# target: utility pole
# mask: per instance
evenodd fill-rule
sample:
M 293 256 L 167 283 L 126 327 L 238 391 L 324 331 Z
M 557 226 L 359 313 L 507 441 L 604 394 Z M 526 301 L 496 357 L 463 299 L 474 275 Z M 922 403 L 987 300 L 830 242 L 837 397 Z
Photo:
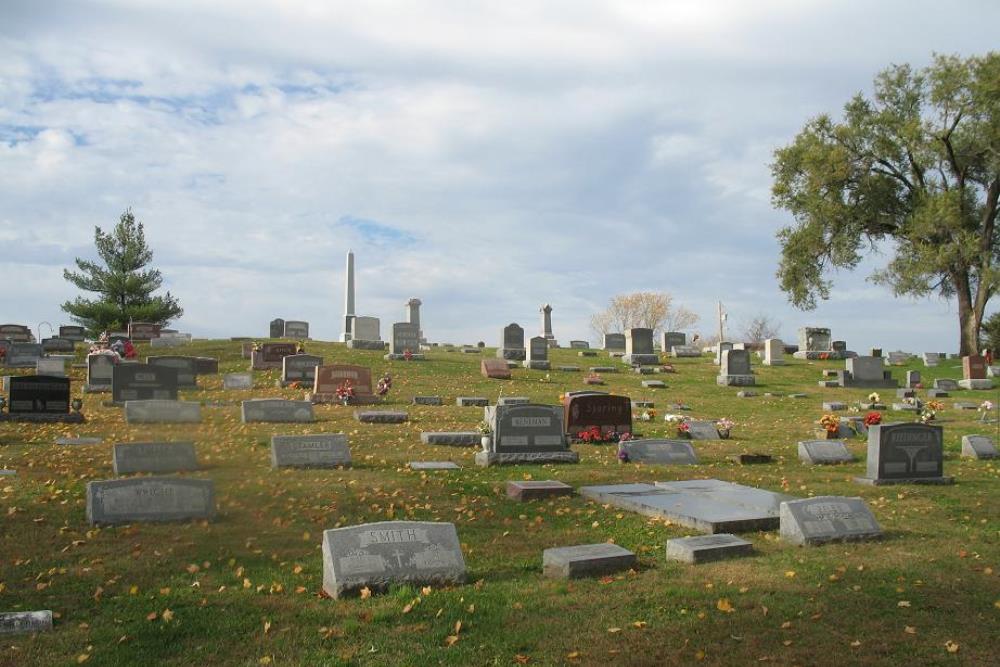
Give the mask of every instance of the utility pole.
M 724 327 L 723 323 L 727 318 L 727 313 L 724 312 L 721 301 L 718 301 L 718 337 L 719 335 L 718 342 L 721 343 L 724 339 Z

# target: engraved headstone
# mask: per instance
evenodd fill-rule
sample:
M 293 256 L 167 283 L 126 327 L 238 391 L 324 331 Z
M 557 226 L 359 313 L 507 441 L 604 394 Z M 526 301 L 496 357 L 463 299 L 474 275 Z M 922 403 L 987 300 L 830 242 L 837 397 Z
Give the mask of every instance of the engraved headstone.
M 525 368 L 541 370 L 550 370 L 550 364 L 548 357 L 549 342 L 546 338 L 539 336 L 530 338 L 529 342 L 527 359 L 522 363 Z
M 623 434 L 632 432 L 632 404 L 629 397 L 606 394 L 589 393 L 575 395 L 567 397 L 564 403 L 564 430 L 572 436 L 596 426 L 604 433 L 613 433 Z
M 855 458 L 847 448 L 845 442 L 838 440 L 810 440 L 798 442 L 798 454 L 801 461 L 808 464 L 818 465 L 847 463 L 854 462 Z
M 414 355 L 419 353 L 420 347 L 418 326 L 408 322 L 393 323 L 392 349 L 391 352 L 395 355 L 402 355 L 408 351 Z
M 606 351 L 624 352 L 626 347 L 626 338 L 624 334 L 620 333 L 605 333 L 603 339 L 603 346 Z
M 274 399 L 252 399 L 241 402 L 241 419 L 242 423 L 259 422 L 272 422 L 283 423 L 287 422 L 306 423 L 314 421 L 313 407 L 311 402 L 305 401 Z
M 986 365 L 985 358 L 979 355 L 962 356 L 963 375 L 963 379 L 986 379 Z
M 113 445 L 112 460 L 114 472 L 118 475 L 134 473 L 164 473 L 195 470 L 199 468 L 193 442 L 139 442 L 126 444 L 117 444 Z
M 65 360 L 61 358 L 43 357 L 36 362 L 35 369 L 37 375 L 62 376 L 66 376 Z
M 486 358 L 481 360 L 481 373 L 484 377 L 492 379 L 511 379 L 511 374 L 510 369 L 504 359 L 492 359 Z M 525 352 L 522 348 L 521 353 Z
M 563 407 L 533 404 L 491 407 L 492 414 L 491 422 L 493 437 L 489 451 L 476 452 L 477 465 L 487 466 L 496 464 L 533 463 L 577 463 L 580 456 L 570 450 L 563 429 Z
M 211 480 L 190 479 L 171 477 L 138 477 L 125 479 L 94 481 L 88 482 L 86 492 L 86 511 L 88 522 L 92 524 L 117 524 L 137 522 L 177 521 L 195 519 L 213 519 L 216 512 L 214 484 Z
M 732 557 L 752 555 L 753 551 L 752 543 L 731 534 L 722 533 L 711 535 L 669 539 L 666 544 L 666 559 L 695 564 L 726 559 Z
M 43 350 L 41 344 L 26 342 L 19 342 L 11 341 L 7 347 L 5 362 L 8 367 L 17 368 L 34 368 L 37 362 L 43 355 Z
M 994 459 L 1000 457 L 1000 455 L 991 437 L 980 435 L 964 435 L 962 438 L 962 446 L 961 455 L 963 458 L 986 459 Z
M 958 384 L 954 379 L 939 378 L 934 380 L 933 384 L 935 389 L 946 391 L 957 391 L 959 388 Z
M 678 465 L 697 464 L 698 460 L 692 445 L 687 441 L 663 439 L 644 439 L 622 442 L 619 446 L 619 450 L 625 453 L 628 462 L 636 463 Z
M 296 344 L 292 343 L 263 343 L 258 350 L 251 352 L 252 370 L 280 369 L 282 366 L 282 359 L 286 356 L 296 354 Z
M 653 343 L 653 329 L 639 327 L 625 330 L 625 355 L 621 358 L 626 364 L 643 365 L 654 365 L 659 363 L 659 356 L 655 353 Z
M 160 336 L 161 325 L 147 322 L 130 322 L 128 328 L 128 335 L 131 340 L 136 341 L 149 341 Z
M 278 318 L 271 321 L 269 327 L 269 338 L 281 338 L 284 334 L 284 327 L 285 323 L 283 319 Z
M 941 426 L 916 423 L 877 424 L 868 428 L 868 440 L 867 469 L 865 478 L 855 478 L 859 482 L 875 485 L 902 483 L 923 483 L 948 484 L 953 482 L 953 478 L 943 476 L 943 431 Z
M 482 437 L 481 433 L 477 431 L 451 431 L 447 432 L 421 432 L 420 437 L 423 444 L 435 445 L 462 446 L 479 445 Z
M 389 423 L 394 424 L 403 423 L 408 420 L 408 413 L 397 410 L 358 410 L 354 412 L 354 418 L 358 421 L 364 423 Z
M 518 361 L 525 361 L 526 355 L 524 336 L 524 331 L 522 327 L 515 323 L 511 323 L 503 328 L 502 337 L 502 345 L 497 351 L 497 357 L 505 360 Z
M 228 390 L 253 389 L 253 376 L 251 372 L 240 372 L 238 373 L 228 373 L 223 376 L 223 387 Z
M 721 356 L 720 371 L 716 379 L 718 386 L 755 386 L 755 378 L 751 370 L 750 357 L 749 351 L 733 349 L 724 351 Z
M 85 327 L 73 325 L 64 325 L 59 327 L 58 336 L 60 338 L 69 340 L 75 343 L 84 341 L 86 337 Z
M 75 348 L 74 342 L 70 340 L 56 337 L 46 338 L 41 341 L 43 352 L 48 353 L 66 353 L 71 354 L 74 352 Z
M 811 498 L 782 502 L 780 509 L 780 532 L 782 539 L 798 545 L 814 545 L 837 541 L 856 541 L 878 539 L 882 532 L 874 516 L 864 501 L 857 497 L 829 496 L 818 496 Z
M 307 354 L 285 355 L 282 359 L 282 372 L 280 383 L 283 387 L 296 382 L 305 387 L 313 387 L 317 368 L 325 363 L 323 357 Z
M 304 340 L 309 339 L 309 323 L 304 321 L 285 321 L 284 326 L 284 337 L 293 339 Z
M 771 338 L 764 341 L 764 356 L 763 365 L 772 366 L 784 365 L 783 354 L 784 356 L 784 343 L 779 339 Z
M 466 579 L 466 568 L 454 524 L 447 523 L 404 521 L 390 521 L 333 529 L 324 531 L 322 544 L 323 564 L 323 590 L 335 599 L 359 594 L 363 588 L 380 593 L 393 584 L 434 585 L 462 584 Z
M 124 406 L 124 414 L 125 422 L 130 424 L 141 423 L 201 423 L 201 406 L 199 402 L 173 400 L 147 399 L 145 400 L 126 400 Z
M 180 389 L 197 389 L 197 364 L 195 357 L 171 355 L 166 355 L 162 356 L 146 356 L 146 364 L 150 366 L 174 368 L 177 372 L 177 387 Z
M 720 438 L 716 422 L 708 421 L 689 420 L 685 422 L 688 428 L 687 432 L 690 438 L 694 440 L 715 440 Z
M 24 325 L 12 324 L 2 324 L 0 327 L 0 339 L 7 340 L 14 342 L 30 342 L 34 340 L 33 334 L 31 332 L 30 328 Z
M 8 381 L 9 392 L 8 415 L 12 419 L 16 417 L 35 415 L 66 416 L 70 408 L 70 381 L 67 377 L 34 375 L 30 376 L 13 376 Z
M 335 434 L 289 435 L 274 435 L 271 439 L 271 460 L 273 468 L 288 467 L 323 468 L 351 466 L 351 456 L 346 434 L 341 433 Z
M 412 470 L 455 470 L 460 469 L 460 466 L 450 461 L 415 461 L 408 464 Z
M 146 400 L 151 399 L 174 400 L 178 399 L 178 392 L 177 369 L 165 366 L 154 366 L 146 364 L 129 364 L 121 363 L 113 367 L 112 384 L 112 401 L 117 404 L 122 404 L 129 400 Z
M 661 347 L 663 352 L 667 354 L 671 354 L 675 346 L 687 346 L 687 338 L 685 333 L 672 331 L 674 332 L 663 332 L 662 335 Z
M 357 404 L 366 404 L 375 401 L 371 370 L 363 366 L 343 364 L 331 364 L 317 367 L 313 385 L 313 391 L 307 398 L 314 403 L 326 403 L 339 402 L 335 392 L 348 381 L 354 392 L 354 397 L 351 402 Z

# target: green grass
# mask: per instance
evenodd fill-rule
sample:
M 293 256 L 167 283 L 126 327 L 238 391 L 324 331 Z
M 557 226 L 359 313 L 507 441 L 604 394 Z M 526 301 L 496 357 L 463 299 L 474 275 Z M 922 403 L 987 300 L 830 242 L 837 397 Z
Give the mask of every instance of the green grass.
M 954 392 L 938 417 L 945 430 L 946 474 L 956 477 L 955 486 L 866 487 L 851 481 L 864 470 L 865 443 L 859 439 L 849 445 L 860 461 L 840 467 L 805 467 L 797 459 L 796 441 L 811 438 L 824 400 L 860 401 L 869 391 L 819 388 L 822 368 L 843 368 L 843 362 L 788 361 L 786 367 L 755 367 L 760 391 L 806 392 L 809 398 L 735 398 L 737 388 L 717 387 L 709 358 L 673 360 L 678 373 L 661 377 L 670 388 L 649 391 L 632 373 L 605 374 L 608 391 L 657 402 L 658 421 L 636 424 L 645 437 L 674 435 L 660 417 L 675 400 L 689 405 L 693 417 L 728 417 L 737 422 L 731 440 L 694 443 L 702 464 L 694 467 L 620 465 L 613 446 L 578 446 L 580 465 L 477 468 L 473 449 L 421 445 L 421 430 L 472 430 L 482 417 L 482 409 L 454 407 L 456 395 L 522 395 L 553 404 L 563 390 L 582 389 L 587 366 L 609 364 L 607 357 L 580 358 L 571 350 L 552 350 L 552 364 L 580 364 L 583 373 L 516 371 L 511 381 L 486 380 L 479 373 L 480 356 L 434 351 L 426 362 L 385 362 L 377 352 L 350 351 L 337 344 L 311 343 L 307 349 L 331 362 L 359 363 L 396 378 L 388 404 L 408 410 L 409 424 L 367 425 L 354 422 L 351 408 L 318 405 L 315 425 L 240 424 L 239 400 L 265 396 L 301 397 L 302 390 L 274 388 L 277 372 L 256 373 L 254 392 L 224 391 L 221 376 L 200 376 L 200 390 L 182 393 L 182 399 L 221 402 L 203 407 L 203 424 L 193 426 L 125 425 L 120 409 L 100 407 L 108 395 L 85 395 L 86 425 L 0 424 L 0 465 L 19 472 L 0 481 L 0 611 L 51 609 L 57 614 L 54 632 L 0 639 L 0 666 L 87 664 L 365 665 L 678 664 L 701 660 L 706 664 L 988 664 L 994 661 L 999 618 L 1000 463 L 959 460 L 961 435 L 996 430 L 976 423 L 978 413 L 952 409 L 952 401 L 995 398 L 994 392 Z M 881 542 L 803 548 L 786 545 L 773 532 L 749 534 L 757 553 L 749 558 L 692 566 L 664 560 L 664 542 L 692 531 L 575 497 L 519 505 L 504 498 L 506 479 L 561 479 L 571 485 L 713 477 L 801 496 L 831 494 L 864 497 L 887 534 Z M 426 593 L 405 586 L 369 599 L 333 600 L 322 597 L 321 533 L 325 529 L 391 518 L 455 522 L 469 571 L 469 585 Z M 110 449 L 113 442 L 193 438 L 204 469 L 191 476 L 215 480 L 219 513 L 215 522 L 92 528 L 85 521 L 85 482 L 113 478 Z M 609 540 L 631 549 L 640 556 L 637 570 L 611 578 L 555 582 L 540 576 L 543 548 Z M 355 466 L 348 470 L 271 470 L 268 445 L 272 433 L 347 432 Z M 194 343 L 184 353 L 218 357 L 223 373 L 247 369 L 236 342 L 211 341 Z M 919 368 L 927 385 L 936 377 L 960 377 L 957 360 L 927 369 L 914 362 L 892 373 Z M 411 460 L 455 460 L 463 470 L 419 473 L 405 467 Z M 740 467 L 725 458 L 739 452 L 765 452 L 775 456 L 774 464 Z M 61 435 L 102 435 L 103 445 L 59 447 L 52 443 Z M 443 395 L 444 407 L 409 406 L 415 394 Z M 83 371 L 73 370 L 74 388 L 82 387 Z M 458 641 L 446 646 L 459 620 Z M 724 598 L 734 611 L 719 610 Z

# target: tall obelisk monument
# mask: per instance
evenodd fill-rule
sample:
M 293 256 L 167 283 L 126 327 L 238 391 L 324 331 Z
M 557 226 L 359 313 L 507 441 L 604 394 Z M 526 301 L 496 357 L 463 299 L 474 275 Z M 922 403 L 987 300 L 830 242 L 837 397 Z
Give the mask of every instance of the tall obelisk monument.
M 346 265 L 345 298 L 345 325 L 344 332 L 342 336 L 342 342 L 347 342 L 351 340 L 352 322 L 355 316 L 355 297 L 354 274 L 354 258 L 353 251 L 349 250 L 347 254 Z

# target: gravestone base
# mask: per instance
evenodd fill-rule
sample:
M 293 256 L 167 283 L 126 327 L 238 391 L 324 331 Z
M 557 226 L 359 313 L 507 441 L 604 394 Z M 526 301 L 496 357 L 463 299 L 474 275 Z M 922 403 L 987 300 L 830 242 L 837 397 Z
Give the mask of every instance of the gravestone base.
M 392 353 L 384 355 L 383 360 L 403 361 L 407 360 L 405 354 L 397 354 Z M 409 361 L 424 361 L 425 357 L 423 354 L 415 353 L 410 356 Z
M 965 379 L 957 381 L 958 386 L 963 389 L 970 390 L 990 390 L 994 388 L 993 380 L 988 379 Z
M 523 367 L 525 368 L 537 370 L 551 370 L 550 362 L 546 360 L 546 361 L 535 360 L 535 361 L 530 360 L 526 360 L 522 362 Z
M 755 375 L 741 375 L 718 375 L 716 378 L 717 385 L 722 386 L 755 386 Z
M 456 405 L 462 407 L 484 407 L 489 405 L 489 399 L 485 397 L 463 396 L 456 397 Z
M 27 423 L 82 423 L 86 422 L 85 416 L 79 413 L 57 414 L 33 413 L 17 413 L 13 414 L 5 413 L 0 413 L 0 422 Z
M 526 358 L 526 350 L 523 348 L 502 348 L 497 350 L 497 358 L 510 361 L 524 361 Z
M 621 359 L 623 363 L 633 365 L 657 365 L 661 362 L 658 354 L 632 354 L 630 355 L 623 355 Z
M 700 357 L 702 353 L 700 348 L 696 346 L 686 345 L 674 345 L 671 350 L 671 356 L 678 358 L 689 358 Z
M 748 556 L 753 554 L 753 546 L 751 542 L 727 533 L 721 533 L 713 535 L 671 539 L 666 542 L 666 558 L 692 564 L 716 561 L 734 557 Z
M 460 446 L 480 445 L 482 434 L 478 432 L 422 432 L 420 436 L 422 444 L 437 445 Z
M 349 349 L 362 350 L 368 350 L 381 351 L 385 349 L 386 345 L 385 341 L 365 340 L 361 340 L 354 339 L 347 341 L 346 345 Z
M 579 463 L 579 454 L 572 451 L 534 452 L 517 453 L 505 452 L 490 452 L 480 451 L 475 454 L 475 463 L 482 467 L 498 465 L 539 464 L 562 463 Z
M 948 485 L 955 483 L 953 476 L 932 478 L 928 477 L 918 478 L 907 478 L 875 479 L 864 477 L 855 477 L 854 482 L 870 486 L 884 486 L 902 484 Z

